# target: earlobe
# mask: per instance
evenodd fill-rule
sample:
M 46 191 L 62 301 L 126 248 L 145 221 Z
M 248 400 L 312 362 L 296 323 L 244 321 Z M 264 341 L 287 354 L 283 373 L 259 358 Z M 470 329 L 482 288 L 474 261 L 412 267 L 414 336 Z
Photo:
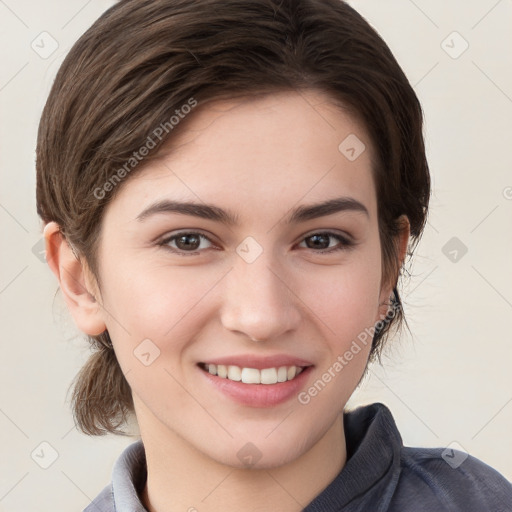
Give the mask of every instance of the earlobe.
M 87 283 L 87 278 L 85 266 L 75 254 L 67 241 L 60 231 L 57 222 L 49 222 L 44 229 L 44 233 L 47 262 L 51 270 L 57 278 L 68 308 L 78 328 L 83 332 L 92 336 L 98 335 L 105 331 L 106 327 L 103 316 L 103 311 L 100 304 L 99 297 L 95 298 L 94 294 L 89 291 L 92 287 L 91 283 Z

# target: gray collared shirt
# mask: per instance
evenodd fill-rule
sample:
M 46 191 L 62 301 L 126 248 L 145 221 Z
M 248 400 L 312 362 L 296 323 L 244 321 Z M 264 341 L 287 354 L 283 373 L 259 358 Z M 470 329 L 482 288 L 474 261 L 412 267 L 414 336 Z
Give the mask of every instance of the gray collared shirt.
M 382 403 L 376 403 L 344 413 L 344 425 L 347 448 L 347 462 L 335 479 L 315 498 L 304 508 L 304 512 L 512 512 L 512 484 L 496 471 L 481 461 L 460 451 L 443 448 L 420 448 L 404 447 L 390 410 Z M 105 487 L 83 512 L 147 512 L 140 500 L 139 496 L 145 486 L 147 471 L 143 441 L 137 441 L 126 448 L 114 465 L 111 484 Z

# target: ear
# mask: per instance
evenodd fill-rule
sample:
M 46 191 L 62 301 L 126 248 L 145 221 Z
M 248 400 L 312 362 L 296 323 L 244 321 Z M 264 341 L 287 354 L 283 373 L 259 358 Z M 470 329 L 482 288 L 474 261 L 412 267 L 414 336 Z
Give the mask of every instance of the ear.
M 398 268 L 401 268 L 406 255 L 410 236 L 410 223 L 408 218 L 406 215 L 402 215 L 398 220 L 400 226 L 400 231 L 396 238 L 395 243 L 397 244 L 399 261 L 398 262 Z M 390 299 L 396 280 L 394 282 L 390 282 L 387 286 L 382 287 L 379 299 L 379 305 L 378 316 L 375 320 L 376 322 L 386 317 L 389 310 Z
M 103 311 L 99 302 L 100 297 L 93 279 L 88 272 L 86 266 L 75 255 L 65 238 L 59 230 L 59 225 L 55 222 L 50 222 L 45 226 L 44 231 L 46 258 L 48 265 L 57 278 L 68 308 L 78 328 L 83 332 L 92 336 L 99 335 L 107 329 L 103 317 Z M 89 290 L 95 291 L 98 301 L 93 294 Z

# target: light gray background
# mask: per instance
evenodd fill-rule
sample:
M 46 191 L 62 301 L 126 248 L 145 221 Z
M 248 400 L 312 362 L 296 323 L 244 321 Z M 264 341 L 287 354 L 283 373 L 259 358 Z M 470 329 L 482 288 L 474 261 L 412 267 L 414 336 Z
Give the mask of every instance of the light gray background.
M 349 405 L 381 401 L 390 407 L 407 446 L 456 446 L 483 460 L 512 480 L 512 336 L 510 332 L 512 316 L 512 62 L 512 0 L 478 0 L 354 0 L 350 3 L 377 29 L 389 45 L 418 93 L 426 115 L 426 140 L 434 190 L 429 223 L 411 269 L 412 276 L 403 289 L 404 306 L 414 339 L 406 332 L 395 340 L 383 367 L 374 366 L 369 378 L 353 397 Z M 64 307 L 53 274 L 36 255 L 41 239 L 41 226 L 35 210 L 34 146 L 39 117 L 56 70 L 73 43 L 112 2 L 104 0 L 50 0 L 45 2 L 0 0 L 0 53 L 1 165 L 0 221 L 2 233 L 0 292 L 2 355 L 0 362 L 0 426 L 2 438 L 0 461 L 0 511 L 17 512 L 82 510 L 110 480 L 112 465 L 124 447 L 136 439 L 118 437 L 90 438 L 76 431 L 66 397 L 67 388 L 89 353 L 86 344 L 80 339 Z M 47 31 L 59 47 L 48 57 L 52 42 L 43 32 Z M 52 449 L 59 455 L 46 470 L 40 466 L 52 462 Z

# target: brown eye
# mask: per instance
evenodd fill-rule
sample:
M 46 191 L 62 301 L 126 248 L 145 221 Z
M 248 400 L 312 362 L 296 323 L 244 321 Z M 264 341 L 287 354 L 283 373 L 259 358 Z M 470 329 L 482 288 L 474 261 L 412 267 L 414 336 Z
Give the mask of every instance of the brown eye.
M 325 249 L 329 248 L 330 240 L 330 236 L 325 234 L 316 234 L 306 238 L 306 244 L 308 248 L 317 249 Z
M 322 232 L 320 233 L 315 233 L 304 238 L 304 241 L 308 249 L 312 249 L 316 252 L 321 253 L 328 253 L 340 250 L 348 249 L 354 245 L 350 240 L 336 233 L 328 232 Z M 330 245 L 332 238 L 340 243 L 334 245 Z
M 210 240 L 206 236 L 196 232 L 182 232 L 168 237 L 157 244 L 175 253 L 181 254 L 190 253 L 194 253 L 200 250 L 208 248 L 209 247 L 201 247 L 201 242 L 204 240 L 211 244 Z
M 186 250 L 195 250 L 199 247 L 200 243 L 200 237 L 196 234 L 186 234 L 184 235 L 179 235 L 176 239 L 176 245 L 179 249 Z

